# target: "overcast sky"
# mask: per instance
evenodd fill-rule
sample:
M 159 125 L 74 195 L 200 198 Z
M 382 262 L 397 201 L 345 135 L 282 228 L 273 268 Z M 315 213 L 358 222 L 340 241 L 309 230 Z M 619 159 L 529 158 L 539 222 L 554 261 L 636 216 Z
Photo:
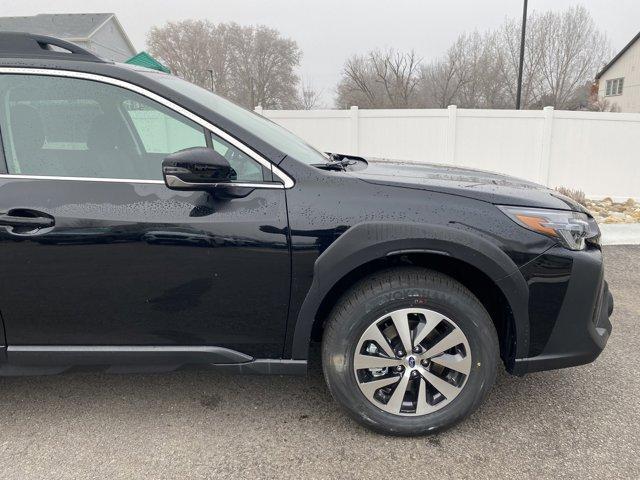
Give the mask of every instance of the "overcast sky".
M 498 27 L 506 17 L 521 17 L 522 0 L 449 0 L 445 2 L 433 0 L 159 0 L 151 1 L 113 0 L 1 0 L 0 16 L 31 15 L 39 13 L 70 13 L 115 12 L 137 49 L 145 49 L 146 35 L 150 27 L 170 21 L 192 18 L 219 22 L 234 21 L 241 24 L 264 24 L 277 29 L 284 35 L 297 41 L 304 54 L 300 71 L 302 77 L 324 92 L 323 97 L 330 103 L 345 58 L 354 53 L 363 53 L 375 47 L 393 47 L 404 50 L 415 49 L 420 56 L 427 59 L 441 55 L 457 36 L 464 31 L 483 30 Z M 568 0 L 529 0 L 529 10 L 562 9 L 580 2 L 590 10 L 597 24 L 607 35 L 616 51 L 622 48 L 640 29 L 640 0 L 586 0 L 579 2 Z

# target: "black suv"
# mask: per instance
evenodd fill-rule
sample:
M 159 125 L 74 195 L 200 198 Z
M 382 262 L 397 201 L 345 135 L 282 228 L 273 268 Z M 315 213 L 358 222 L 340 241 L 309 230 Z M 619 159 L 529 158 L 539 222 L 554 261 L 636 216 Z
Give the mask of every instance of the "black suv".
M 570 199 L 541 186 L 501 175 L 444 166 L 376 162 L 346 155 L 320 153 L 275 124 L 179 78 L 147 69 L 107 62 L 74 45 L 54 38 L 18 33 L 0 33 L 0 227 L 1 281 L 0 375 L 49 374 L 92 366 L 109 371 L 167 371 L 193 364 L 244 373 L 305 373 L 310 343 L 321 340 L 323 370 L 331 394 L 356 420 L 378 431 L 403 435 L 435 432 L 467 416 L 483 401 L 494 381 L 500 359 L 513 375 L 592 362 L 603 349 L 611 331 L 612 298 L 604 280 L 598 227 L 588 211 Z

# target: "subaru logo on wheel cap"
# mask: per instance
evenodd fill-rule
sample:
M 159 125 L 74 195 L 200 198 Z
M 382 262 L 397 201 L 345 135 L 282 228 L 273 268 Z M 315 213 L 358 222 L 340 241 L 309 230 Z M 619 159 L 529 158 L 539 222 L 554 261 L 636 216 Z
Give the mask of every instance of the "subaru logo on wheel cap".
M 410 356 L 408 359 L 408 363 L 410 368 L 414 368 L 416 364 L 415 359 L 413 356 Z

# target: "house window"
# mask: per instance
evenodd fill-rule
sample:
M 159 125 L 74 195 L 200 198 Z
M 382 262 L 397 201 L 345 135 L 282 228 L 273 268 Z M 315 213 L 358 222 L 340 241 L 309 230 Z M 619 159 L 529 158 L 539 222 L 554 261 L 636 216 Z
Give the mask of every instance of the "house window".
M 606 85 L 606 96 L 619 95 L 623 94 L 623 86 L 624 78 L 617 78 L 615 79 L 607 80 Z

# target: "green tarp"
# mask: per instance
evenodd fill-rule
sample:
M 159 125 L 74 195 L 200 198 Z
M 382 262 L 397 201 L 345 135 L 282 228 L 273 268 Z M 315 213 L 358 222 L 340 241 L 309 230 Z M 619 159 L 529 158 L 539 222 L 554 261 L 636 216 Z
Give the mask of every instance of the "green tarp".
M 171 73 L 169 69 L 163 65 L 145 51 L 143 51 L 125 61 L 125 63 L 136 65 L 160 71 L 167 73 Z

